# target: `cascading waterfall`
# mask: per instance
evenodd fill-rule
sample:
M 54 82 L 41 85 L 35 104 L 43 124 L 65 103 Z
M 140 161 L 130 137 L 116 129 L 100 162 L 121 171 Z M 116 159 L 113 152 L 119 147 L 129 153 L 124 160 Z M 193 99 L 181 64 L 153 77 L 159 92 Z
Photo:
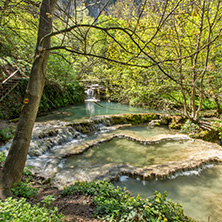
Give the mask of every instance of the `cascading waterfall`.
M 99 97 L 99 85 L 97 84 L 92 84 L 88 86 L 85 91 L 86 97 L 85 101 L 86 107 L 86 111 L 87 113 L 90 117 L 94 115 L 95 113 L 95 102 L 98 102 L 100 100 Z
M 85 91 L 86 97 L 85 101 L 88 102 L 93 101 L 91 102 L 98 101 L 99 101 L 99 93 L 98 95 L 99 85 L 97 84 L 93 84 L 89 86 L 88 86 Z

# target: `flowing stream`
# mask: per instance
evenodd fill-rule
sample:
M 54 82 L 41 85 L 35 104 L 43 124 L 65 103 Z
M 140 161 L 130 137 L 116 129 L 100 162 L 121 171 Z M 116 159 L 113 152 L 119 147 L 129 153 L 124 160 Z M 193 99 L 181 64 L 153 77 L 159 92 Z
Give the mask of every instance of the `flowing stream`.
M 222 221 L 222 165 L 218 164 L 214 166 L 214 161 L 222 162 L 222 150 L 219 145 L 189 138 L 189 137 L 175 130 L 171 130 L 166 127 L 151 127 L 147 125 L 130 126 L 126 125 L 124 129 L 117 126 L 110 126 L 110 124 L 102 121 L 97 121 L 93 127 L 93 133 L 87 134 L 81 133 L 74 127 L 79 125 L 65 122 L 66 121 L 73 121 L 84 117 L 88 118 L 97 115 L 107 115 L 111 114 L 151 112 L 151 111 L 108 102 L 101 102 L 97 105 L 98 100 L 90 87 L 87 91 L 87 96 L 86 103 L 81 105 L 62 108 L 44 116 L 38 118 L 34 130 L 27 161 L 27 165 L 31 166 L 34 172 L 46 178 L 51 178 L 51 183 L 61 188 L 80 180 L 87 181 L 101 179 L 109 179 L 113 181 L 116 186 L 126 187 L 135 194 L 139 194 L 146 198 L 153 195 L 155 190 L 163 193 L 166 189 L 169 198 L 176 202 L 182 203 L 186 214 L 202 222 L 218 222 Z M 0 148 L 6 152 L 11 142 Z
M 33 171 L 47 178 L 52 178 L 51 182 L 61 188 L 80 180 L 89 181 L 95 179 L 113 178 L 120 175 L 120 179 L 114 184 L 122 187 L 126 186 L 133 194 L 140 194 L 144 197 L 152 196 L 155 190 L 162 192 L 167 190 L 169 198 L 177 202 L 182 203 L 186 214 L 200 221 L 212 221 L 217 222 L 222 221 L 221 201 L 222 193 L 222 166 L 209 164 L 201 166 L 190 171 L 180 171 L 169 175 L 166 180 L 157 179 L 146 181 L 141 178 L 145 175 L 143 169 L 149 168 L 157 171 L 170 168 L 172 164 L 179 163 L 185 164 L 206 157 L 216 157 L 222 160 L 222 150 L 217 144 L 209 143 L 199 140 L 193 140 L 175 130 L 170 130 L 165 127 L 150 127 L 146 125 L 134 126 L 117 129 L 111 126 L 107 127 L 102 124 L 99 124 L 95 133 L 91 136 L 87 136 L 78 132 L 71 127 L 62 122 L 58 121 L 51 124 L 53 125 L 38 123 L 35 127 L 31 146 L 36 147 L 37 152 L 41 148 L 45 148 L 44 152 L 29 154 L 26 165 L 33 166 Z M 85 146 L 93 141 L 99 141 L 91 145 L 83 154 L 67 156 L 67 153 L 71 153 L 79 146 Z M 130 171 L 140 172 L 142 176 L 134 179 L 121 173 L 123 169 L 128 172 Z M 46 131 L 54 127 L 56 133 L 49 131 L 46 137 L 42 136 L 42 132 Z M 101 143 L 100 137 L 109 138 Z
M 179 161 L 191 158 L 199 158 L 199 156 L 206 156 L 211 155 L 212 150 L 219 153 L 215 153 L 222 156 L 221 150 L 218 151 L 218 146 L 213 147 L 212 143 L 208 143 L 200 140 L 187 139 L 167 140 L 163 142 L 158 142 L 154 144 L 146 144 L 137 142 L 124 138 L 115 138 L 107 142 L 92 147 L 82 154 L 65 158 L 61 158 L 61 150 L 67 149 L 74 144 L 79 144 L 101 136 L 100 133 L 91 137 L 78 136 L 80 137 L 63 145 L 55 146 L 52 150 L 38 157 L 33 157 L 28 159 L 28 164 L 36 168 L 36 172 L 50 176 L 54 174 L 53 182 L 64 186 L 79 180 L 84 180 L 89 181 L 95 179 L 103 179 L 108 175 L 112 175 L 122 168 L 135 167 L 138 169 L 148 166 L 155 165 L 160 166 L 166 164 L 164 163 Z M 155 190 L 163 193 L 166 189 L 168 193 L 168 198 L 170 198 L 175 202 L 182 203 L 186 214 L 200 221 L 212 221 L 217 222 L 222 221 L 221 203 L 222 191 L 222 165 L 207 164 L 209 165 L 204 165 L 197 169 L 177 173 L 170 176 L 166 180 L 157 179 L 146 181 L 139 178 L 134 179 L 124 175 L 114 184 L 129 189 L 132 193 L 141 195 L 144 197 L 152 196 Z M 106 134 L 119 133 L 149 140 L 165 137 L 170 139 L 170 135 L 183 135 L 174 130 L 170 130 L 165 127 L 158 127 L 152 128 L 146 125 L 139 125 L 115 130 L 115 131 L 107 129 Z

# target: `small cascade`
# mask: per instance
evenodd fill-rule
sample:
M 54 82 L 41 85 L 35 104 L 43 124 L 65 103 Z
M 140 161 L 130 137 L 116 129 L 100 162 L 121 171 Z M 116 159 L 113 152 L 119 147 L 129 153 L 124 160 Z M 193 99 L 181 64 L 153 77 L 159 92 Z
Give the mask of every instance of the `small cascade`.
M 99 101 L 100 101 L 100 86 L 97 84 L 92 84 L 88 86 L 87 87 L 85 90 L 86 97 L 85 102 L 86 106 L 86 110 L 87 116 L 88 114 L 91 118 L 91 116 L 95 115 L 95 103 Z
M 99 93 L 100 95 L 99 91 L 100 93 L 100 88 L 98 84 L 91 84 L 93 85 L 89 85 L 85 90 L 86 97 L 85 102 L 96 102 L 100 100 Z

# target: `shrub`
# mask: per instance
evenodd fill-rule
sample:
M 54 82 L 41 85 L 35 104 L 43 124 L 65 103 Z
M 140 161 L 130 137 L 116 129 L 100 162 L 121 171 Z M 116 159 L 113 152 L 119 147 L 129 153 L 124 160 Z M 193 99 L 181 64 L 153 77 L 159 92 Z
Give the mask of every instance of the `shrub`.
M 43 94 L 41 100 L 39 108 L 39 112 L 43 112 L 51 110 L 57 108 L 65 106 L 77 104 L 83 102 L 84 102 L 84 89 L 76 80 L 74 81 L 66 84 L 65 89 L 64 91 L 59 84 L 55 82 L 48 82 L 45 86 Z M 0 118 L 5 119 L 9 119 L 16 118 L 19 116 L 22 107 L 28 81 L 27 79 L 23 79 L 19 85 L 14 89 L 12 94 L 8 95 L 1 103 Z
M 6 159 L 5 153 L 4 152 L 0 152 L 0 164 L 3 168 L 3 165 Z
M 222 139 L 222 121 L 221 120 L 218 120 L 214 121 L 212 125 L 214 130 L 218 132 L 219 138 L 220 139 Z
M 33 221 L 38 222 L 47 222 L 51 221 L 52 222 L 56 222 L 63 221 L 62 218 L 63 218 L 61 214 L 58 214 L 58 209 L 56 208 L 52 209 L 48 209 L 44 207 L 40 207 L 39 204 L 31 206 L 31 204 L 27 202 L 25 198 L 22 198 L 18 200 L 16 199 L 11 198 L 7 198 L 4 202 L 0 201 L 0 221 L 20 221 L 29 222 Z
M 9 127 L 7 127 L 1 130 L 0 131 L 0 139 L 5 142 L 6 142 L 14 136 L 13 131 L 12 133 Z
M 181 126 L 181 131 L 185 133 L 196 133 L 200 132 L 200 127 L 196 124 L 192 122 L 189 120 L 188 119 L 182 127 Z
M 96 207 L 95 216 L 102 219 L 104 221 L 120 221 L 124 222 L 129 221 L 147 221 L 154 222 L 179 221 L 193 221 L 193 220 L 185 216 L 181 205 L 175 204 L 173 202 L 166 199 L 167 195 L 166 191 L 163 196 L 159 193 L 155 192 L 154 197 L 147 199 L 143 199 L 138 195 L 137 197 L 133 197 L 131 193 L 118 187 L 116 188 L 110 183 L 106 181 L 99 181 L 97 182 L 79 182 L 66 188 L 62 192 L 63 196 L 67 195 L 71 195 L 77 192 L 83 194 L 92 196 Z
M 14 195 L 18 197 L 32 198 L 33 197 L 37 194 L 38 189 L 36 187 L 32 187 L 31 184 L 27 178 L 25 182 L 21 181 L 20 183 L 14 185 L 14 186 L 11 190 Z
M 44 207 L 50 207 L 51 203 L 56 199 L 54 196 L 55 195 L 49 195 L 45 197 L 44 200 L 40 201 L 43 203 Z
M 25 181 L 21 181 L 20 183 L 16 184 L 14 184 L 14 186 L 11 190 L 14 195 L 18 197 L 22 197 L 29 198 L 34 197 L 37 193 L 37 188 L 32 186 L 30 180 L 31 179 L 33 178 L 32 174 L 28 167 L 25 167 L 23 173 L 26 177 Z M 0 152 L 0 164 L 2 167 L 5 161 L 6 157 L 4 152 Z

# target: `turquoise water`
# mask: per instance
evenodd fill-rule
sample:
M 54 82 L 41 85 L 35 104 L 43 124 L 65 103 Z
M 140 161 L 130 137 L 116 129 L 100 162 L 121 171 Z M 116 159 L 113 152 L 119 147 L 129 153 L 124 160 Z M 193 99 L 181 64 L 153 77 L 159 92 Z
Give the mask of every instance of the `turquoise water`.
M 145 198 L 152 196 L 156 190 L 157 191 L 162 193 L 166 190 L 168 194 L 168 199 L 172 199 L 175 203 L 182 203 L 186 215 L 190 216 L 198 221 L 203 222 L 222 222 L 222 165 L 216 165 L 215 167 L 211 166 L 200 173 L 196 171 L 192 171 L 188 172 L 184 175 L 179 176 L 174 179 L 146 181 L 142 181 L 122 176 L 120 179 L 121 181 L 114 183 L 116 186 L 125 187 L 135 195 L 139 194 Z
M 64 163 L 64 169 L 71 167 L 77 169 L 77 168 L 84 169 L 92 169 L 94 166 L 102 168 L 106 165 L 112 166 L 122 164 L 129 164 L 138 167 L 142 167 L 151 165 L 156 164 L 163 164 L 169 161 L 181 161 L 190 157 L 191 154 L 193 154 L 193 150 L 196 150 L 202 145 L 198 143 L 193 143 L 193 140 L 186 141 L 166 142 L 153 145 L 145 145 L 124 139 L 114 139 L 110 141 L 94 147 L 90 149 L 81 155 L 71 157 L 66 159 Z
M 178 161 L 185 160 L 197 153 L 202 153 L 203 157 L 206 156 L 205 151 L 213 145 L 198 140 L 176 141 L 168 141 L 153 145 L 146 145 L 142 144 L 122 138 L 123 139 L 114 139 L 110 141 L 94 147 L 81 155 L 63 159 L 59 173 L 63 179 L 76 177 L 80 180 L 95 178 L 95 175 L 101 175 L 107 170 L 116 165 L 128 164 L 138 167 L 142 167 L 152 165 L 159 165 L 167 163 L 170 161 Z M 142 181 L 138 179 L 133 179 L 123 175 L 118 182 L 113 183 L 117 186 L 125 187 L 136 195 L 139 194 L 145 198 L 153 195 L 155 190 L 162 193 L 166 190 L 168 193 L 168 198 L 170 198 L 175 202 L 182 203 L 185 211 L 185 214 L 201 222 L 222 222 L 222 165 L 217 165 L 214 169 L 212 164 L 205 169 L 201 171 L 194 170 L 170 179 L 164 180 Z M 155 137 L 162 134 L 174 134 L 179 132 L 177 131 L 168 129 L 164 127 L 159 127 L 151 128 L 145 125 L 141 125 L 117 130 L 116 133 L 123 133 L 140 136 L 146 138 Z
M 167 126 L 164 126 L 152 127 L 147 124 L 142 124 L 140 125 L 132 126 L 120 129 L 115 131 L 115 133 L 126 133 L 131 135 L 135 135 L 141 137 L 148 138 L 155 137 L 161 134 L 168 135 L 179 134 L 180 132 L 179 130 L 171 129 Z
M 193 149 L 198 153 L 202 153 L 204 146 L 197 141 L 193 140 L 187 141 L 179 141 L 162 143 L 154 145 L 144 145 L 124 139 L 115 139 L 111 141 L 92 148 L 81 155 L 61 160 L 59 166 L 59 170 L 56 175 L 59 181 L 77 180 L 94 179 L 97 175 L 99 176 L 114 166 L 122 164 L 128 164 L 140 167 L 155 164 L 163 164 L 172 161 L 177 161 L 186 159 L 193 154 Z M 153 195 L 155 190 L 162 193 L 166 190 L 168 193 L 168 198 L 170 198 L 175 202 L 182 203 L 186 215 L 190 216 L 200 222 L 222 222 L 222 165 L 216 165 L 215 168 L 211 167 L 203 170 L 200 174 L 196 171 L 189 172 L 185 175 L 181 175 L 173 179 L 147 181 L 143 181 L 122 176 L 119 182 L 116 182 L 115 185 L 125 187 L 136 195 L 139 194 L 145 198 Z M 155 112 L 155 111 L 132 107 L 114 103 L 100 102 L 103 108 L 91 102 L 79 105 L 62 108 L 52 112 L 45 116 L 38 118 L 38 121 L 59 120 L 64 120 L 71 121 L 77 119 L 90 117 L 98 115 L 104 115 L 128 113 Z M 174 134 L 178 132 L 159 127 L 151 128 L 147 126 L 133 126 L 133 127 L 117 130 L 116 133 L 128 133 L 137 135 L 145 138 L 154 137 L 161 134 Z
M 73 106 L 65 107 L 52 111 L 46 115 L 37 118 L 37 121 L 41 122 L 45 121 L 54 120 L 61 120 L 70 121 L 83 118 L 85 117 L 87 118 L 99 115 L 124 114 L 122 113 L 138 113 L 153 112 L 157 112 L 157 111 L 140 108 L 134 107 L 127 105 L 110 102 L 107 102 L 101 101 L 98 103 L 102 105 L 102 107 L 98 105 L 93 102 L 86 102 L 82 104 Z

